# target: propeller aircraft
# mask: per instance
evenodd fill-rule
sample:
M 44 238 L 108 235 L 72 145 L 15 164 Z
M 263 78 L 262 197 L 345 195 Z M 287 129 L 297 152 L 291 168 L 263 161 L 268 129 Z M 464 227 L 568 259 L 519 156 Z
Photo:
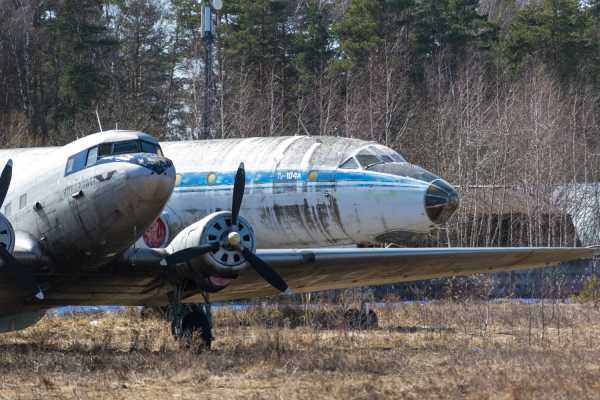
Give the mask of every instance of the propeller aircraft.
M 344 138 L 306 136 L 171 142 L 160 143 L 148 134 L 135 131 L 107 131 L 90 135 L 59 148 L 0 149 L 0 165 L 4 165 L 0 185 L 0 333 L 21 329 L 36 323 L 50 308 L 67 305 L 172 306 L 173 335 L 184 339 L 199 330 L 207 345 L 212 340 L 210 302 L 252 298 L 280 293 L 296 293 L 545 266 L 595 255 L 591 248 L 352 248 L 347 245 L 388 242 L 400 243 L 446 223 L 459 206 L 459 195 L 449 182 L 407 161 L 399 153 L 373 142 Z

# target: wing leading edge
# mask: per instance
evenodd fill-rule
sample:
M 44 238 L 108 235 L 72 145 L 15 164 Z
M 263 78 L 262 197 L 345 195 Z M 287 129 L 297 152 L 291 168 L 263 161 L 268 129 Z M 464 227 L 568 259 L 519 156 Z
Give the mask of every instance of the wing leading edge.
M 563 261 L 594 257 L 595 252 L 594 248 L 545 248 L 519 247 L 517 248 L 411 248 L 361 249 L 343 248 L 258 250 L 257 254 L 278 272 L 285 280 L 294 292 L 304 292 L 385 284 L 452 276 L 460 276 L 478 273 L 507 271 L 555 265 Z M 213 302 L 273 295 L 278 293 L 262 280 L 255 272 L 248 270 L 221 292 L 210 295 Z M 188 302 L 201 301 L 196 295 L 187 299 Z

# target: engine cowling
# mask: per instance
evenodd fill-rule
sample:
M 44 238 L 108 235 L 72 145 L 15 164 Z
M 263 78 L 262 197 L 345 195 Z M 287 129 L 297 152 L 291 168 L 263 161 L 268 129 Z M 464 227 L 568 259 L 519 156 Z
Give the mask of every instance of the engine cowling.
M 167 249 L 168 254 L 194 247 L 219 243 L 218 248 L 187 262 L 194 273 L 203 273 L 207 275 L 214 275 L 226 278 L 235 278 L 239 272 L 251 267 L 239 249 L 229 245 L 228 235 L 231 227 L 231 211 L 221 211 L 209 215 L 181 231 L 171 242 Z M 256 247 L 256 239 L 254 231 L 248 221 L 240 216 L 238 220 L 238 232 L 241 246 L 254 252 Z
M 4 215 L 0 213 L 0 245 L 4 246 L 8 251 L 11 255 L 14 251 L 16 238 L 14 229 L 8 219 Z

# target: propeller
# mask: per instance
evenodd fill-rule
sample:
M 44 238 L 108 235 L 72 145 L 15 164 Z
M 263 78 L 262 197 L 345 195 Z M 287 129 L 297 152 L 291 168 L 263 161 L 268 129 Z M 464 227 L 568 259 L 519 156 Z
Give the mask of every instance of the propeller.
M 265 262 L 255 254 L 245 247 L 243 250 L 242 248 L 242 253 L 246 259 L 258 274 L 266 281 L 272 286 L 281 292 L 285 292 L 289 293 L 289 289 L 287 284 L 279 274 L 274 270 Z
M 205 245 L 194 247 L 188 248 L 171 254 L 163 259 L 161 263 L 163 265 L 173 265 L 186 262 L 190 259 L 198 257 L 203 255 L 209 252 L 214 250 L 218 250 L 220 244 L 216 243 Z
M 227 239 L 230 246 L 235 247 L 242 253 L 252 268 L 268 283 L 279 291 L 289 293 L 289 289 L 287 284 L 280 275 L 265 262 L 249 249 L 242 247 L 240 238 L 237 232 L 238 218 L 245 190 L 245 167 L 243 163 L 240 163 L 235 178 L 233 191 L 232 208 L 232 230 L 229 234 Z
M 0 176 L 0 209 L 3 204 L 7 194 L 10 184 L 12 176 L 12 167 L 13 163 L 10 159 L 5 166 Z
M 7 271 L 15 280 L 17 286 L 25 292 L 25 298 L 32 296 L 39 300 L 44 300 L 44 293 L 36 282 L 31 268 L 22 264 L 2 245 L 0 245 L 0 258 L 4 263 L 4 267 Z M 6 197 L 10 184 L 12 176 L 12 160 L 9 160 L 0 175 L 0 208 L 1 208 Z
M 231 221 L 233 229 L 237 230 L 239 212 L 241 207 L 245 189 L 245 168 L 243 163 L 240 163 L 235 178 L 234 183 L 232 203 L 232 219 Z
M 245 189 L 245 168 L 243 163 L 240 163 L 235 177 L 233 191 L 231 212 L 232 214 L 230 231 L 227 236 L 225 244 L 240 251 L 253 269 L 267 282 L 272 286 L 281 292 L 291 293 L 287 284 L 280 275 L 265 262 L 249 249 L 242 246 L 240 235 L 238 232 L 238 220 Z M 170 255 L 165 258 L 161 264 L 172 265 L 185 262 L 191 259 L 202 255 L 217 249 L 223 244 L 215 243 L 216 244 L 206 245 L 181 250 Z

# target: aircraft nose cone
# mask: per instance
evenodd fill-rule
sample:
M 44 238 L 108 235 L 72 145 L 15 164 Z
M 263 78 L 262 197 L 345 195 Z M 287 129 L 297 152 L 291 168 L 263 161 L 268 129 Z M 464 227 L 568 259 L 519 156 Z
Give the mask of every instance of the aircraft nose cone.
M 425 207 L 427 214 L 431 221 L 438 225 L 446 223 L 458 208 L 459 206 L 459 197 L 457 191 L 450 185 L 439 178 L 431 183 L 425 194 Z

